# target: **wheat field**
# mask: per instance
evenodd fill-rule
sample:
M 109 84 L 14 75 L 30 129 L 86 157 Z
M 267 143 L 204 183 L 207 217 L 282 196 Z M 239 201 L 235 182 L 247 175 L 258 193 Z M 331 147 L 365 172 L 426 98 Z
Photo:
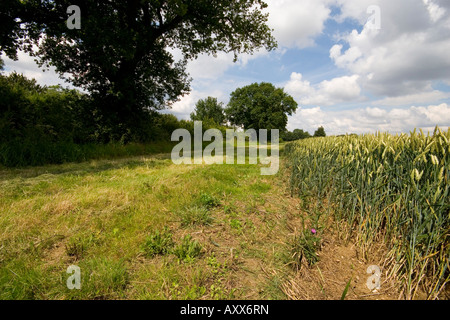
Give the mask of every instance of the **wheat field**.
M 346 236 L 355 238 L 362 253 L 368 255 L 372 244 L 379 240 L 385 243 L 388 249 L 389 275 L 397 279 L 406 298 L 413 299 L 419 290 L 425 290 L 428 299 L 436 298 L 449 280 L 450 188 L 450 130 L 446 131 L 436 128 L 433 134 L 426 134 L 422 131 L 415 131 L 408 134 L 393 135 L 386 133 L 369 134 L 360 136 L 352 135 L 304 140 L 286 145 L 286 153 L 292 168 L 291 185 L 292 193 L 303 198 L 327 199 L 333 219 L 345 222 L 350 230 Z

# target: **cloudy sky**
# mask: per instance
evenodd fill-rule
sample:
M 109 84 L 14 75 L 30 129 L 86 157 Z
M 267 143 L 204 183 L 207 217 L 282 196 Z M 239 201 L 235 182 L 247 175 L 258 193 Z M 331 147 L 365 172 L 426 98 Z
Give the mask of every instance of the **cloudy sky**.
M 288 129 L 300 128 L 313 133 L 319 126 L 323 126 L 328 134 L 359 133 L 386 131 L 394 133 L 408 132 L 414 128 L 433 129 L 437 124 L 445 129 L 450 126 L 450 0 L 265 0 L 268 4 L 269 22 L 278 43 L 278 49 L 272 52 L 261 51 L 251 55 L 241 56 L 239 62 L 233 63 L 233 54 L 219 54 L 216 58 L 205 55 L 187 65 L 193 81 L 191 94 L 184 97 L 172 107 L 171 112 L 181 119 L 187 119 L 198 100 L 212 95 L 227 105 L 231 92 L 237 88 L 256 82 L 270 82 L 292 95 L 299 105 L 296 114 L 289 118 Z M 64 84 L 52 71 L 42 72 L 27 55 L 21 54 L 18 62 L 5 59 L 7 72 L 16 71 L 35 78 L 42 84 Z

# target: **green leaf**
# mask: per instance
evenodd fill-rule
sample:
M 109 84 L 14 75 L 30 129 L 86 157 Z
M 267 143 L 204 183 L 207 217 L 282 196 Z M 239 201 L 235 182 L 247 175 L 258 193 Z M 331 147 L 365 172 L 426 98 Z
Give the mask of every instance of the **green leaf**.
M 342 294 L 341 299 L 341 300 L 345 300 L 345 298 L 348 292 L 352 278 L 350 278 L 346 285 L 346 286 Z

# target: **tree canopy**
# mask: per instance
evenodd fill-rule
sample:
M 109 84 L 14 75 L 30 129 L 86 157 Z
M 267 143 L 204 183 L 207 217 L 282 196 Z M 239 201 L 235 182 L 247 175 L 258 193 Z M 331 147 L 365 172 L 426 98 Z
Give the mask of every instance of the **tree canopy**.
M 225 124 L 225 117 L 224 110 L 222 102 L 218 102 L 217 98 L 211 97 L 207 97 L 209 98 L 199 100 L 196 104 L 194 112 L 190 114 L 191 120 L 198 121 L 212 120 L 219 125 Z
M 326 134 L 324 129 L 322 126 L 320 127 L 315 131 L 314 136 L 315 137 L 326 137 Z
M 285 93 L 283 89 L 274 87 L 271 83 L 264 83 L 255 83 L 245 87 L 236 89 L 231 95 L 230 101 L 225 111 L 231 124 L 244 127 L 246 129 L 253 129 L 257 130 L 262 129 L 278 129 L 285 132 L 288 120 L 288 115 L 292 115 L 296 110 L 298 105 L 291 96 Z
M 102 1 L 92 0 L 80 0 L 76 2 L 81 11 L 81 29 L 68 29 L 66 22 L 69 16 L 66 9 L 74 3 L 70 0 L 11 0 L 2 5 L 0 51 L 11 58 L 16 58 L 17 49 L 27 50 L 37 57 L 42 66 L 52 65 L 73 84 L 86 90 L 100 101 L 105 115 L 113 117 L 113 123 L 126 123 L 131 126 L 146 110 L 161 110 L 190 90 L 190 80 L 185 68 L 187 61 L 202 53 L 215 54 L 220 51 L 233 52 L 236 60 L 240 53 L 250 53 L 262 47 L 271 50 L 277 46 L 267 23 L 267 14 L 262 11 L 268 6 L 263 0 L 121 0 Z M 177 62 L 174 57 L 175 52 L 181 57 Z

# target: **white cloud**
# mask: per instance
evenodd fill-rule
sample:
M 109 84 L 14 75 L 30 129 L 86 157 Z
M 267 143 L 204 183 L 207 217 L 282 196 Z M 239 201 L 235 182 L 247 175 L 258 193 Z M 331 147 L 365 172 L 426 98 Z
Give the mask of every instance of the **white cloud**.
M 201 98 L 197 92 L 194 91 L 180 98 L 179 101 L 175 102 L 172 106 L 170 110 L 165 111 L 164 113 L 171 113 L 175 115 L 180 119 L 189 119 L 190 114 L 194 109 L 194 107 L 197 101 Z
M 346 110 L 326 110 L 319 107 L 299 110 L 296 115 L 290 117 L 288 127 L 289 130 L 300 128 L 305 130 L 312 134 L 319 126 L 323 126 L 328 135 L 335 135 L 349 133 L 355 133 L 359 134 L 368 133 L 373 133 L 379 131 L 385 131 L 393 133 L 411 132 L 415 128 L 421 128 L 425 130 L 432 130 L 436 125 L 445 130 L 450 127 L 450 104 L 442 103 L 444 104 L 416 107 L 386 109 L 369 107 Z
M 426 103 L 430 102 L 438 101 L 450 98 L 450 92 L 443 92 L 436 90 L 432 90 L 434 91 L 429 91 L 421 93 L 407 95 L 403 96 L 395 97 L 389 97 L 373 102 L 375 104 L 385 106 L 401 106 L 406 105 Z
M 421 122 L 421 126 L 428 125 L 432 126 L 436 125 L 445 126 L 450 126 L 450 106 L 445 103 L 443 104 L 425 107 L 411 107 L 411 110 L 417 118 Z
M 330 80 L 325 80 L 316 85 L 312 85 L 309 81 L 303 79 L 302 74 L 293 72 L 291 75 L 290 79 L 284 87 L 287 93 L 293 96 L 296 101 L 301 105 L 318 105 L 327 106 L 345 102 L 356 101 L 361 99 L 361 89 L 358 83 L 359 77 L 358 75 L 338 77 Z
M 450 73 L 450 15 L 444 14 L 447 9 L 442 6 L 443 2 L 428 0 L 335 0 L 341 7 L 340 21 L 346 18 L 356 19 L 363 26 L 368 16 L 367 7 L 374 4 L 379 6 L 381 10 L 381 30 L 372 30 L 366 26 L 359 32 L 355 30 L 340 36 L 340 40 L 346 43 L 349 49 L 343 50 L 343 44 L 337 44 L 330 49 L 330 57 L 338 67 L 360 76 L 365 90 L 381 97 L 400 97 L 404 101 L 416 94 L 425 97 L 433 98 L 438 96 L 432 87 L 433 81 L 450 81 Z
M 233 53 L 218 52 L 215 56 L 207 54 L 202 54 L 195 60 L 189 61 L 187 65 L 187 71 L 194 80 L 197 79 L 199 80 L 206 79 L 214 80 L 219 78 L 229 69 L 235 66 L 244 69 L 250 61 L 270 54 L 265 50 L 261 49 L 256 51 L 252 54 L 240 54 L 236 62 L 233 61 L 234 57 Z
M 233 60 L 233 54 L 229 53 L 219 52 L 215 57 L 211 55 L 203 54 L 201 55 L 195 60 L 188 62 L 187 71 L 193 79 L 216 79 L 224 74 L 226 70 L 234 65 Z
M 387 111 L 379 108 L 366 108 L 365 111 L 369 117 L 374 118 L 381 118 L 387 115 Z
M 441 7 L 436 3 L 431 0 L 423 0 L 423 1 L 426 6 L 429 13 L 430 17 L 433 22 L 435 22 L 442 18 L 446 12 L 446 9 L 442 7 Z
M 274 29 L 274 35 L 280 47 L 293 48 L 293 47 L 302 48 L 310 46 L 314 44 L 314 38 L 323 32 L 325 21 L 329 18 L 331 11 L 324 1 L 310 0 L 267 0 L 269 16 L 269 26 Z
M 342 54 L 342 50 L 343 46 L 341 45 L 334 45 L 330 50 L 330 57 L 335 63 L 338 67 L 344 68 L 351 67 L 351 65 L 355 63 L 362 55 L 362 54 L 361 50 L 357 47 L 351 47 L 344 53 L 346 54 Z
M 309 81 L 303 80 L 303 75 L 299 73 L 293 72 L 290 77 L 290 80 L 285 86 L 286 91 L 297 98 L 298 99 L 302 99 L 303 96 L 311 96 L 315 91 L 313 87 L 311 85 Z
M 319 90 L 323 91 L 326 95 L 331 101 L 331 103 L 350 101 L 352 101 L 360 97 L 361 89 L 358 83 L 359 77 L 357 74 L 352 76 L 346 76 L 335 78 L 329 81 L 325 79 L 319 86 Z

